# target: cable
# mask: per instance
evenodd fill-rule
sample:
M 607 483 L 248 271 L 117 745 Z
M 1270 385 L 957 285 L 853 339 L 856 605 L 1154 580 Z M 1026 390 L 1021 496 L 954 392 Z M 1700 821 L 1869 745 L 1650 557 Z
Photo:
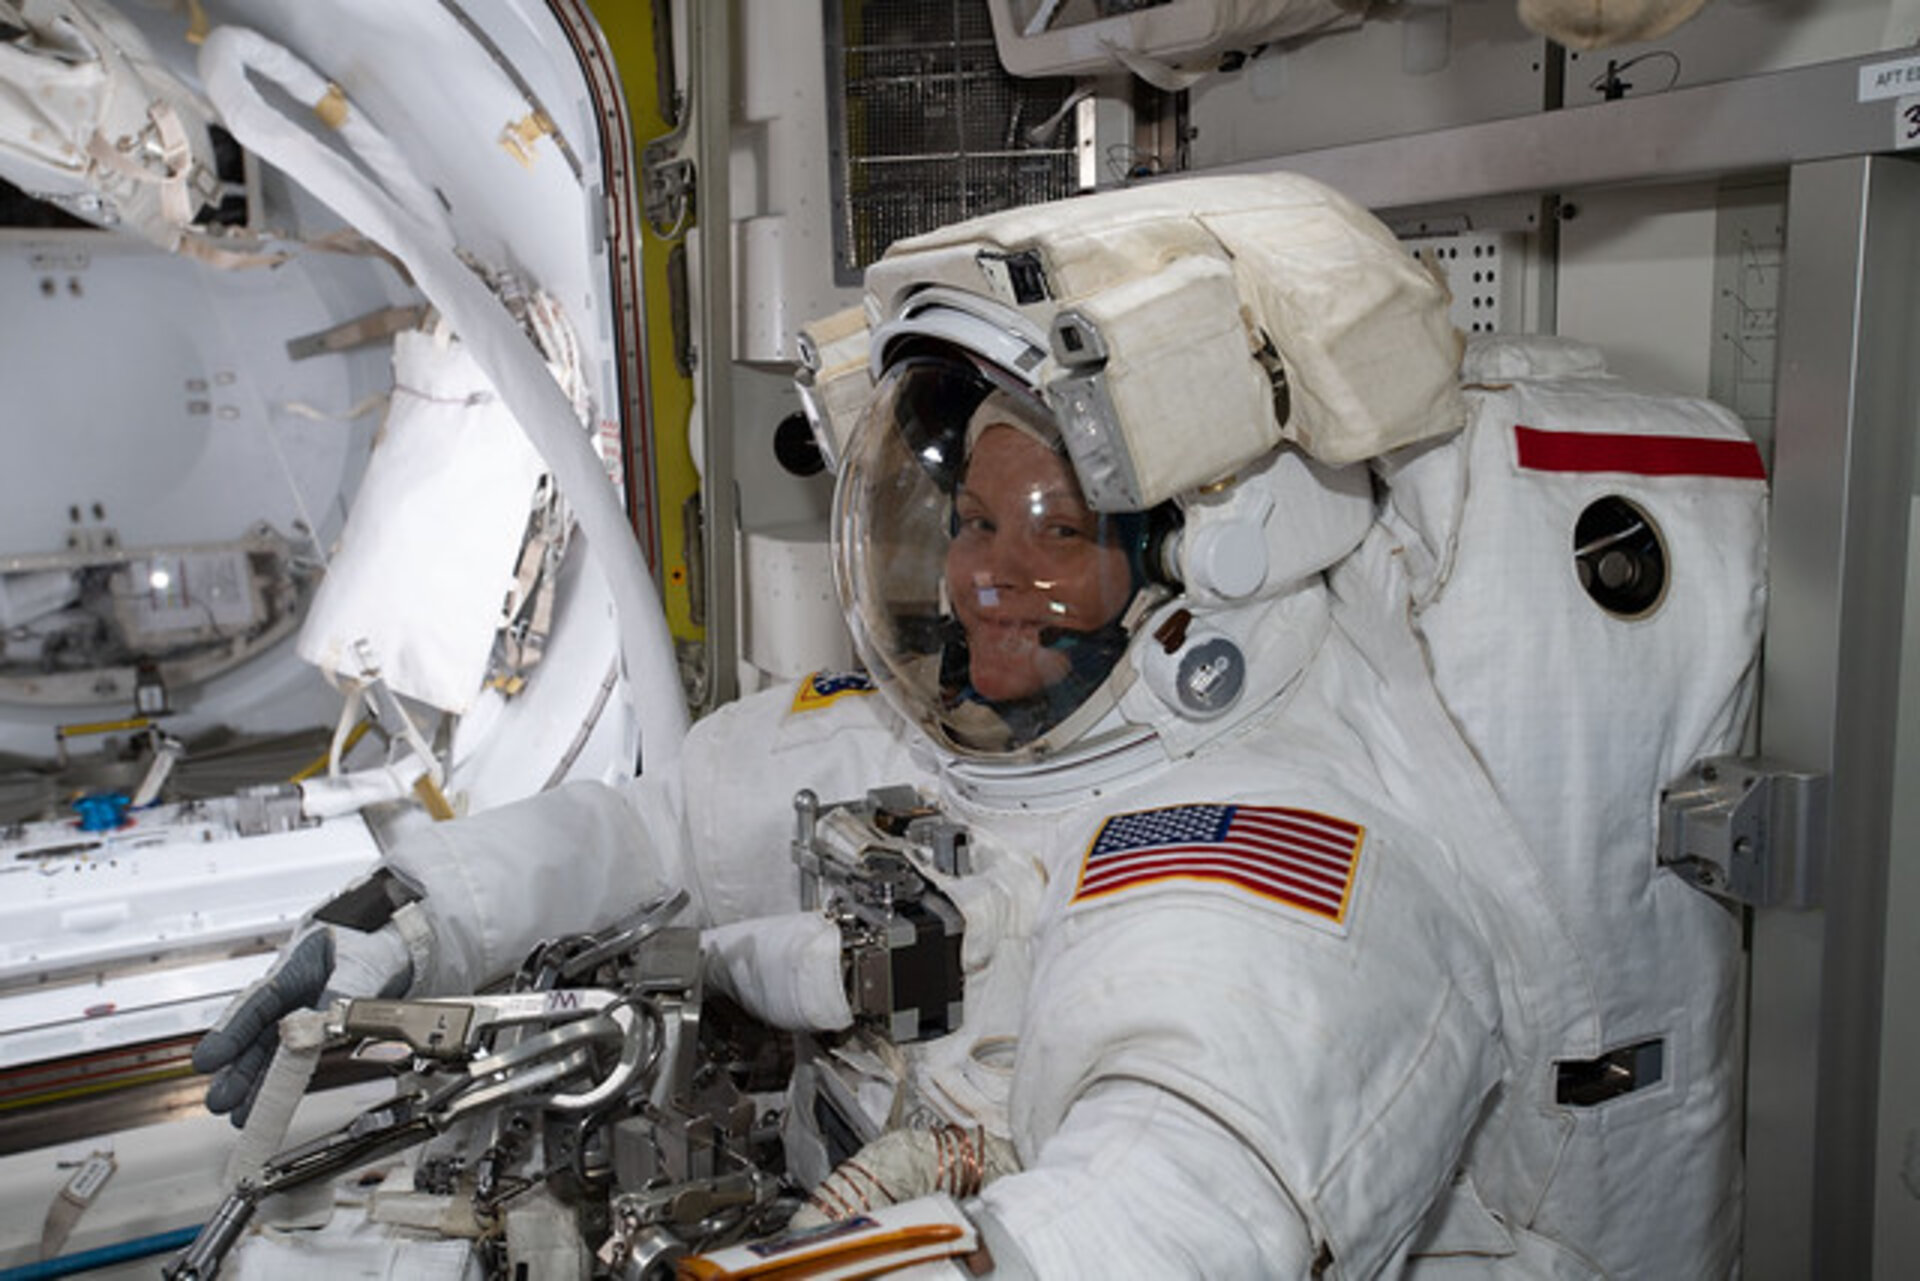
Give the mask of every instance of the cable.
M 1665 58 L 1672 63 L 1672 74 L 1667 84 L 1651 92 L 1662 93 L 1672 89 L 1677 83 L 1682 71 L 1682 64 L 1679 56 L 1668 50 L 1653 50 L 1619 63 L 1609 59 L 1606 69 L 1588 82 L 1589 89 L 1610 101 L 1620 99 L 1633 89 L 1632 85 L 1620 79 L 1620 75 L 1642 62 L 1654 58 Z
M 201 1229 L 197 1225 L 22 1265 L 0 1271 L 0 1281 L 40 1281 L 98 1269 L 184 1248 L 192 1244 Z

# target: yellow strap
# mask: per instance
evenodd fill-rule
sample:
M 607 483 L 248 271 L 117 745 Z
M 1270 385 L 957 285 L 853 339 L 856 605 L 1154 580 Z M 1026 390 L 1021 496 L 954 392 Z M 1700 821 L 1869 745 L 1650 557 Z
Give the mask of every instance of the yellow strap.
M 444 793 L 428 773 L 420 776 L 413 785 L 413 790 L 430 817 L 436 821 L 449 821 L 458 816 Z
M 297 783 L 319 776 L 328 769 L 331 753 L 323 753 L 311 762 L 294 773 L 289 781 Z M 372 720 L 363 717 L 352 728 L 341 745 L 340 752 L 343 757 L 373 728 Z
M 910 1225 L 846 1242 L 838 1242 L 789 1258 L 775 1257 L 742 1269 L 728 1270 L 701 1256 L 678 1261 L 676 1276 L 684 1281 L 724 1281 L 730 1279 L 761 1281 L 791 1281 L 833 1273 L 864 1263 L 879 1262 L 894 1254 L 948 1244 L 954 1247 L 949 1253 L 960 1253 L 964 1231 L 959 1225 L 946 1223 Z M 851 1274 L 866 1277 L 888 1269 L 884 1263 L 870 1271 Z
M 56 738 L 61 739 L 121 731 L 131 731 L 149 728 L 153 723 L 148 717 L 135 717 L 122 720 L 68 724 L 55 727 Z
M 523 167 L 531 168 L 536 158 L 536 145 L 541 138 L 554 133 L 554 127 L 550 119 L 542 112 L 536 110 L 516 121 L 509 122 L 503 129 L 498 142 Z
M 203 234 L 189 233 L 183 234 L 176 250 L 182 255 L 222 270 L 232 270 L 277 266 L 291 258 L 291 253 L 280 251 L 259 252 L 226 248 Z

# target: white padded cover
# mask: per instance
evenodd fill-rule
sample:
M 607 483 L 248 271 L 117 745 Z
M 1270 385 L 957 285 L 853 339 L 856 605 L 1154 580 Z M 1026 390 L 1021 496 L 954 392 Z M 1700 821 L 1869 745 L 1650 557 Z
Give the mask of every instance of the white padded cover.
M 1182 258 L 1197 256 L 1227 263 L 1237 288 L 1250 368 L 1257 349 L 1270 342 L 1287 379 L 1291 413 L 1276 432 L 1322 462 L 1341 465 L 1455 429 L 1465 419 L 1457 379 L 1462 340 L 1449 321 L 1446 290 L 1369 212 L 1332 189 L 1298 174 L 1273 174 L 1183 179 L 1005 211 L 898 242 L 867 273 L 869 321 L 889 316 L 918 288 L 941 284 L 989 297 L 1020 310 L 1045 328 L 1056 313 L 1166 271 Z M 1190 337 L 1171 313 L 1157 336 L 1123 332 L 1120 346 L 1132 361 L 1158 358 L 1185 398 L 1181 419 L 1124 424 L 1128 434 L 1178 436 L 1219 419 L 1212 398 L 1236 390 L 1182 373 L 1176 354 Z M 1003 266 L 1009 256 L 1030 251 L 1043 263 L 1048 297 L 1022 303 Z M 1171 486 L 1142 475 L 1142 490 L 1165 493 Z M 1244 400 L 1234 394 L 1222 410 L 1240 413 Z M 1043 365 L 1038 382 L 1050 381 L 1050 368 Z
M 543 463 L 508 409 L 462 344 L 411 330 L 396 336 L 393 404 L 297 644 L 302 659 L 351 680 L 368 676 L 361 649 L 394 691 L 450 712 L 463 712 L 481 690 Z
M 1532 847 L 1598 1002 L 1603 1051 L 1660 1038 L 1665 1043 L 1662 1080 L 1593 1108 L 1553 1108 L 1552 1064 L 1536 1063 L 1530 1122 L 1570 1144 L 1544 1197 L 1518 1167 L 1475 1171 L 1480 1188 L 1508 1207 L 1538 1205 L 1530 1226 L 1586 1252 L 1614 1275 L 1638 1275 L 1653 1260 L 1669 1275 L 1728 1275 L 1738 1254 L 1738 916 L 1655 863 L 1660 790 L 1700 757 L 1738 750 L 1750 708 L 1764 606 L 1767 493 L 1760 456 L 1734 415 L 1709 401 L 1644 394 L 1611 377 L 1517 379 L 1467 393 L 1472 417 L 1459 437 L 1404 452 L 1379 466 L 1390 486 L 1386 519 L 1399 535 L 1416 590 L 1416 614 L 1442 698 Z M 1661 533 L 1669 576 L 1663 598 L 1641 617 L 1613 617 L 1587 596 L 1575 574 L 1575 523 L 1589 504 L 1610 494 L 1627 498 Z
M 1657 39 L 1681 25 L 1702 9 L 1708 0 L 1518 0 L 1518 13 L 1525 27 L 1575 50 L 1589 50 Z

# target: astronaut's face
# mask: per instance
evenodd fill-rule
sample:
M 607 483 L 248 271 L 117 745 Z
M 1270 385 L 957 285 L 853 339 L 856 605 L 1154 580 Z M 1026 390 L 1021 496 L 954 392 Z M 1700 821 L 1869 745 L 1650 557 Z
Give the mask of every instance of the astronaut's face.
M 971 758 L 1011 762 L 1048 760 L 1089 732 L 1113 707 L 1132 672 L 1122 661 L 1133 638 L 1125 625 L 1136 597 L 1158 595 L 1145 575 L 1147 523 L 1135 513 L 1097 513 L 1088 507 L 1048 406 L 1012 379 L 995 377 L 974 357 L 936 347 L 909 354 L 881 373 L 865 415 L 848 440 L 836 486 L 833 528 L 836 584 L 857 654 L 888 701 L 942 748 Z
M 1090 632 L 1118 618 L 1132 596 L 1133 586 L 1126 551 L 1110 539 L 1108 522 L 1088 508 L 1066 459 L 1031 434 L 1006 424 L 991 424 L 979 433 L 955 496 L 955 530 L 946 556 L 946 583 L 953 608 L 967 635 L 971 684 L 981 697 L 995 703 L 1032 697 L 1068 675 L 1071 659 L 1055 643 L 1063 633 Z

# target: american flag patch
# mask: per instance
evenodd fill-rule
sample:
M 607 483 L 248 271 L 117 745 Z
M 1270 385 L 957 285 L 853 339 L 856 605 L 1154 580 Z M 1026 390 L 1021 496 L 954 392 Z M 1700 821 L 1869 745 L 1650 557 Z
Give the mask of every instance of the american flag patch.
M 791 711 L 797 712 L 813 710 L 826 706 L 845 696 L 872 694 L 876 688 L 867 673 L 857 671 L 844 673 L 814 672 L 800 683 L 791 706 Z
M 1086 854 L 1073 903 L 1111 895 L 1142 885 L 1173 880 L 1202 882 L 1276 901 L 1335 926 L 1344 926 L 1366 830 L 1352 822 L 1307 810 L 1255 805 L 1195 804 L 1140 811 L 1115 816 L 1105 821 Z

